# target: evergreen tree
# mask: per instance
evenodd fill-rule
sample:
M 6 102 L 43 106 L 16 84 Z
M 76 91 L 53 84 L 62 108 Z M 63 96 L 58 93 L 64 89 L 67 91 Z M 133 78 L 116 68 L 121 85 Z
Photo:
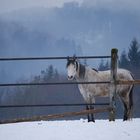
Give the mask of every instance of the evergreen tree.
M 47 78 L 48 80 L 52 80 L 54 77 L 54 70 L 53 65 L 49 65 L 47 69 Z
M 107 60 L 106 64 L 102 58 L 101 61 L 99 65 L 98 70 L 102 70 L 100 71 L 104 70 L 108 70 L 109 68 L 109 62 Z
M 35 76 L 33 82 L 37 83 L 40 82 L 40 76 Z
M 138 67 L 140 67 L 140 54 L 139 45 L 136 39 L 133 39 L 130 45 L 129 52 L 128 51 L 128 56 L 131 66 Z
M 41 71 L 41 80 L 43 80 L 43 82 L 47 81 L 47 71 L 46 73 L 47 69 L 46 68 L 46 71 L 44 70 Z
M 106 61 L 105 66 L 105 70 L 109 70 L 110 69 L 110 65 L 109 61 Z
M 54 78 L 55 80 L 59 80 L 59 74 L 56 68 L 54 71 Z
M 129 61 L 127 57 L 127 55 L 125 51 L 123 51 L 120 57 L 119 66 L 119 67 L 124 68 L 128 68 L 129 66 Z

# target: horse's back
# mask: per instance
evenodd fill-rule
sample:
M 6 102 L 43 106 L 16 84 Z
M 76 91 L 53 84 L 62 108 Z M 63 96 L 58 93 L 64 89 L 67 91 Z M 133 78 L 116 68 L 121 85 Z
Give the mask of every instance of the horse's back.
M 118 69 L 117 74 L 118 80 L 134 80 L 132 75 L 131 72 L 125 69 Z
M 130 80 L 134 80 L 132 75 L 131 72 L 125 69 L 117 69 L 117 80 L 125 81 Z M 111 77 L 111 73 L 110 70 L 106 70 L 108 71 L 99 71 L 100 82 L 101 81 L 110 81 Z M 118 94 L 122 94 L 124 92 L 129 91 L 132 87 L 132 85 L 117 85 L 117 92 Z M 106 85 L 102 84 L 104 85 L 99 85 L 97 86 L 102 88 L 102 86 L 107 90 L 105 90 L 106 92 L 106 96 L 109 95 L 110 88 L 108 87 L 110 87 L 107 83 Z
M 132 76 L 131 72 L 125 69 L 117 69 L 117 80 L 133 80 L 133 76 Z M 110 70 L 105 70 L 107 71 L 99 71 L 99 74 L 101 78 L 102 79 L 106 80 L 110 80 L 111 78 L 111 74 Z

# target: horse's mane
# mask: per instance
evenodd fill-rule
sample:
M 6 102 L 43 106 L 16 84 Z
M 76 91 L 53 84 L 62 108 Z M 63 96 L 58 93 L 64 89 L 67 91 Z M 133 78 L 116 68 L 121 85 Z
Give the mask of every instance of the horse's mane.
M 98 70 L 94 68 L 91 69 L 93 70 L 97 72 L 98 72 Z
M 86 68 L 85 69 L 86 66 L 79 63 L 79 76 L 80 78 L 84 78 L 85 74 Z M 94 68 L 91 69 L 94 70 L 96 72 L 98 72 L 98 70 Z
M 79 76 L 80 78 L 84 78 L 85 74 L 85 66 L 79 63 Z

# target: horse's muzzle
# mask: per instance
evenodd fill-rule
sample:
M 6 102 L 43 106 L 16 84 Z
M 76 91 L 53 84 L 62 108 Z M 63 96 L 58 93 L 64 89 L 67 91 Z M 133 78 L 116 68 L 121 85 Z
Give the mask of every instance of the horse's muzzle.
M 74 76 L 68 76 L 68 80 L 73 80 L 74 78 Z

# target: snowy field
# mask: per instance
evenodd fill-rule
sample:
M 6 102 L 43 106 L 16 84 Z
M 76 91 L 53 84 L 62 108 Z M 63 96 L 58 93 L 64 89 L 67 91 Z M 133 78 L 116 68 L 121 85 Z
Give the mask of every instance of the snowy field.
M 8 124 L 0 125 L 0 140 L 140 140 L 140 119 L 133 119 L 132 121 L 124 122 L 121 120 L 117 120 L 114 122 L 110 122 L 107 120 L 96 120 L 96 123 L 87 123 L 87 120 L 86 120 L 80 119 L 82 120 L 68 121 L 51 121 L 31 122 L 12 124 Z

